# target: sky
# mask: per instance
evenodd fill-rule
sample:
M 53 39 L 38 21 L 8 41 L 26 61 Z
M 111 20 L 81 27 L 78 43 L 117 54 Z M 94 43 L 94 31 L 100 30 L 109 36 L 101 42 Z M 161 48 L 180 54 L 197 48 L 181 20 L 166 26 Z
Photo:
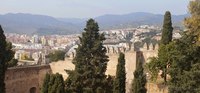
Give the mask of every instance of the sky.
M 99 16 L 107 14 L 126 14 L 134 12 L 147 12 L 157 14 L 164 14 L 167 10 L 171 11 L 171 13 L 175 15 L 186 14 L 188 11 L 187 6 L 188 8 L 189 0 L 1 0 L 0 7 L 0 14 L 13 13 L 26 13 L 35 14 L 46 15 L 55 17 L 60 18 L 90 18 Z

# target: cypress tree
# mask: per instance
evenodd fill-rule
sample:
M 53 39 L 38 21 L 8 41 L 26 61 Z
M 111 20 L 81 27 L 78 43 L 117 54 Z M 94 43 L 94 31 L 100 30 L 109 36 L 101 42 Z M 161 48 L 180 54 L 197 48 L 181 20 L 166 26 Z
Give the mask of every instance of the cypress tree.
M 56 90 L 57 91 L 53 93 L 65 93 L 64 86 L 64 82 L 63 78 L 61 74 L 56 73 L 55 78 L 54 87 Z
M 125 55 L 122 53 L 119 54 L 119 55 L 117 67 L 116 76 L 114 83 L 114 93 L 125 93 L 126 91 L 126 78 L 125 63 Z
M 105 39 L 104 35 L 99 33 L 99 30 L 98 23 L 93 20 L 94 19 L 89 19 L 87 22 L 85 30 L 86 31 L 82 33 L 82 37 L 79 37 L 80 41 L 80 45 L 79 43 L 77 50 L 76 48 L 76 54 L 74 59 L 73 60 L 73 64 L 75 65 L 75 69 L 74 71 L 70 71 L 69 76 L 66 82 L 67 82 L 68 91 L 79 93 L 96 93 L 99 91 L 104 89 L 105 83 L 106 75 L 105 76 L 106 67 L 107 69 L 108 56 L 106 56 L 106 49 L 103 45 L 103 42 Z
M 165 45 L 172 41 L 172 36 L 173 32 L 172 34 L 173 30 L 171 18 L 171 13 L 168 11 L 167 10 L 164 16 L 163 26 L 162 33 L 161 44 L 164 44 Z
M 114 81 L 115 77 L 113 76 L 108 75 L 107 79 L 106 80 L 105 89 L 104 87 L 105 93 L 115 93 L 113 91 L 114 85 Z
M 167 10 L 164 16 L 164 20 L 162 32 L 162 36 L 159 49 L 158 52 L 158 59 L 159 65 L 158 69 L 159 67 L 161 71 L 162 69 L 162 73 L 161 76 L 164 80 L 164 84 L 168 83 L 167 82 L 167 79 L 168 67 L 167 67 L 170 63 L 168 59 L 169 54 L 168 56 L 167 54 L 168 50 L 166 46 L 168 44 L 172 41 L 173 27 L 172 28 L 171 13 L 168 11 Z
M 11 50 L 12 48 L 12 47 L 7 45 L 9 44 L 6 42 L 6 38 L 4 34 L 4 32 L 1 26 L 0 27 L 0 93 L 5 93 L 5 82 L 4 84 L 5 76 L 5 71 L 7 70 L 8 62 L 13 58 L 14 54 L 15 53 Z
M 146 79 L 146 75 L 144 73 L 143 64 L 140 58 L 136 61 L 136 69 L 134 73 L 134 80 L 132 82 L 132 93 L 146 93 L 147 89 L 145 87 L 147 80 Z
M 46 73 L 45 78 L 43 82 L 42 90 L 41 93 L 48 93 L 48 89 L 50 80 L 50 74 Z
M 65 93 L 64 87 L 65 87 L 63 78 L 61 74 L 55 73 L 57 74 L 48 75 L 47 73 L 45 80 L 45 82 L 43 84 L 42 93 Z

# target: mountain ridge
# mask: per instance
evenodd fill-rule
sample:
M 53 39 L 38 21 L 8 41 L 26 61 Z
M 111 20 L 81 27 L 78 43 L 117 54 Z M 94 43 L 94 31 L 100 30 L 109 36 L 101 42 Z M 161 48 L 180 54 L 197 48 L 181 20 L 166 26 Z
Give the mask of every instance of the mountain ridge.
M 86 22 L 88 18 L 81 19 L 77 18 L 57 18 L 49 16 L 43 15 L 32 14 L 24 13 L 7 13 L 9 14 L 0 15 L 0 24 L 4 27 L 5 31 L 5 32 L 10 33 L 29 34 L 49 35 L 54 34 L 74 34 L 82 32 Z M 101 30 L 119 29 L 131 27 L 136 27 L 140 25 L 153 25 L 162 26 L 163 16 L 162 14 L 156 14 L 144 12 L 135 12 L 133 13 L 117 15 L 113 14 L 108 14 L 100 16 L 94 18 L 99 24 Z M 184 18 L 190 15 L 186 14 L 182 14 L 184 15 L 172 15 L 172 19 L 174 24 L 174 26 L 182 26 L 181 23 Z

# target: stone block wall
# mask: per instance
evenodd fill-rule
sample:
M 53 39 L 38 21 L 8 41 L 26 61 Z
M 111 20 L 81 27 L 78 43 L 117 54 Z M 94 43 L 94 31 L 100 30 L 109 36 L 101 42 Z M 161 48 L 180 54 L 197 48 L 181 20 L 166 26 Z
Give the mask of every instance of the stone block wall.
M 35 66 L 23 67 L 9 68 L 6 72 L 5 81 L 6 89 L 6 93 L 39 93 L 39 91 L 42 85 L 43 81 L 44 78 L 46 73 L 51 73 L 51 70 L 49 65 L 44 65 L 42 66 Z

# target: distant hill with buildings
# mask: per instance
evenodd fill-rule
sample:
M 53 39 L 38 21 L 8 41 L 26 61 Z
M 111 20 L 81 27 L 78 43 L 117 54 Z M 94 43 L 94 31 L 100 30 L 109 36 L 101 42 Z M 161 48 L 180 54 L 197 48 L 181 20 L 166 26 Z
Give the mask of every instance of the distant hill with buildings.
M 56 18 L 48 16 L 42 15 L 38 15 L 19 13 L 15 14 L 11 13 L 3 15 L 0 15 L 0 23 L 3 27 L 6 33 L 7 32 L 23 34 L 37 34 L 41 35 L 58 34 L 73 34 L 80 33 L 85 25 L 87 18 L 83 19 L 73 18 Z M 136 27 L 142 25 L 154 25 L 161 26 L 162 24 L 163 19 L 163 15 L 159 14 L 155 14 L 142 12 L 136 12 L 134 13 L 127 14 L 121 15 L 112 15 L 110 14 L 97 17 L 95 19 L 99 24 L 101 30 L 119 29 L 132 27 Z M 184 15 L 174 15 L 172 16 L 173 22 L 175 26 L 181 26 L 182 20 L 186 17 L 190 15 L 186 14 Z

